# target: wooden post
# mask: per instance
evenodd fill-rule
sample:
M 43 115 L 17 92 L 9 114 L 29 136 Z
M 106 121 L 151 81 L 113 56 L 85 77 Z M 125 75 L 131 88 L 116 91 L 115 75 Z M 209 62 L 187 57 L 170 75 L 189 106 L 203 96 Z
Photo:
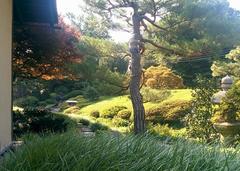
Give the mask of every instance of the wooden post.
M 11 144 L 12 138 L 12 0 L 0 0 L 0 151 L 2 150 Z

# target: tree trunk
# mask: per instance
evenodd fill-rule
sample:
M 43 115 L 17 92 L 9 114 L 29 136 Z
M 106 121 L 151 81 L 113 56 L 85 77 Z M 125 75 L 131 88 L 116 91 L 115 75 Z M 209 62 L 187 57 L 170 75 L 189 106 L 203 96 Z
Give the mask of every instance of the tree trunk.
M 136 134 L 145 132 L 145 112 L 143 104 L 142 97 L 140 93 L 140 85 L 142 70 L 140 62 L 141 62 L 140 45 L 141 41 L 140 24 L 140 17 L 136 11 L 135 11 L 133 17 L 132 15 L 133 27 L 133 38 L 130 40 L 129 45 L 129 50 L 131 54 L 131 70 L 130 91 L 131 99 L 133 107 L 134 115 L 134 133 Z

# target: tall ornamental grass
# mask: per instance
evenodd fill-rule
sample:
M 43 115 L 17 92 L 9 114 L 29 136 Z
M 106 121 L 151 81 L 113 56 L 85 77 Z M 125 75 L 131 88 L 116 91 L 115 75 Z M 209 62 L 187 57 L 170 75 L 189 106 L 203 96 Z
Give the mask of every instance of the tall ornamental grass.
M 0 170 L 23 171 L 53 171 L 89 171 L 106 171 L 123 170 L 132 171 L 162 171 L 166 170 L 177 171 L 189 171 L 196 170 L 200 171 L 229 170 L 235 171 L 240 170 L 240 156 L 238 153 L 238 148 L 231 151 L 219 148 L 219 147 L 196 144 L 184 140 L 180 140 L 168 142 L 150 135 L 138 136 L 131 135 L 123 136 L 115 136 L 107 134 L 98 134 L 94 137 L 84 137 L 80 135 L 70 133 L 66 133 L 61 135 L 53 135 L 46 137 L 34 137 L 32 140 L 28 141 L 14 153 L 7 154 L 1 161 Z

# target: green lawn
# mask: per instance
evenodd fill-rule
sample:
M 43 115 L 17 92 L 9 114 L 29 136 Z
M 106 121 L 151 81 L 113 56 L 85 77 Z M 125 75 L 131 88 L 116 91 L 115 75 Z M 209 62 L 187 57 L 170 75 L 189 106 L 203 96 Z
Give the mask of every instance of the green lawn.
M 110 97 L 106 97 L 97 102 L 82 108 L 76 113 L 74 114 L 77 114 L 88 115 L 91 111 L 98 110 L 100 113 L 107 108 L 109 108 L 118 105 L 125 106 L 129 109 L 132 110 L 132 106 L 131 101 L 126 94 L 125 96 Z M 188 101 L 191 100 L 191 89 L 182 89 L 178 90 L 171 90 L 171 95 L 165 100 L 162 102 L 170 102 L 175 100 L 179 100 L 179 99 Z M 159 104 L 160 103 L 155 103 L 149 102 L 144 104 L 146 110 L 147 109 L 148 109 L 155 106 Z
M 116 106 L 124 106 L 128 108 L 130 110 L 132 110 L 132 106 L 131 101 L 128 96 L 129 95 L 123 95 L 125 96 L 109 97 L 101 97 L 98 101 L 86 106 L 79 109 L 78 107 L 71 107 L 65 110 L 64 113 L 72 113 L 68 115 L 69 117 L 80 120 L 81 118 L 89 120 L 91 122 L 97 122 L 109 127 L 110 128 L 117 131 L 122 132 L 127 132 L 129 131 L 129 127 L 124 127 L 116 126 L 112 120 L 111 119 L 103 118 L 95 118 L 90 116 L 91 111 L 98 111 L 101 113 L 106 109 Z M 191 90 L 189 89 L 181 89 L 177 90 L 171 90 L 171 94 L 168 98 L 161 102 L 155 103 L 151 102 L 145 103 L 144 104 L 146 110 L 150 108 L 156 107 L 161 103 L 169 102 L 173 102 L 177 100 L 181 100 L 190 101 L 192 97 L 191 96 Z M 171 130 L 167 130 L 168 132 L 172 132 Z M 161 93 L 161 91 L 158 92 Z

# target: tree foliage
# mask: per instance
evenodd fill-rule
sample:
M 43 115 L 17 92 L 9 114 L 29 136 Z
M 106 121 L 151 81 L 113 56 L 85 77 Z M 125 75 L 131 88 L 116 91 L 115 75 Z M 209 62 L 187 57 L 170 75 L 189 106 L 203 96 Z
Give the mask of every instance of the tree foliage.
M 155 67 L 152 66 L 147 69 L 144 74 L 145 78 L 144 76 L 145 85 L 148 87 L 156 89 L 171 89 L 182 88 L 184 87 L 182 78 L 177 75 L 173 73 L 173 71 L 165 66 L 161 66 Z
M 238 47 L 230 51 L 230 53 L 225 56 L 226 60 L 224 61 L 215 61 L 211 67 L 212 72 L 213 76 L 222 76 L 231 75 L 237 78 L 239 78 L 240 74 L 240 48 L 238 45 Z
M 68 13 L 67 15 L 71 22 L 82 34 L 82 35 L 91 37 L 95 38 L 104 39 L 110 39 L 109 30 L 111 28 L 111 24 L 105 20 L 101 16 L 94 14 L 89 11 L 85 10 L 85 11 L 84 15 L 75 15 L 72 13 Z
M 38 78 L 49 79 L 58 78 L 62 79 L 67 77 L 68 78 L 72 78 L 73 76 L 66 66 L 67 63 L 78 63 L 83 59 L 75 45 L 79 40 L 80 36 L 79 32 L 64 23 L 61 18 L 59 24 L 60 29 L 54 29 L 48 26 L 42 25 L 33 25 L 27 26 L 15 25 L 13 32 L 13 66 L 14 78 L 20 77 L 25 78 Z
M 216 81 L 200 76 L 198 76 L 196 81 L 198 86 L 194 91 L 192 95 L 193 97 L 192 105 L 192 109 L 190 113 L 188 114 L 187 119 L 187 125 L 188 135 L 191 137 L 197 138 L 201 140 L 202 141 L 210 141 L 213 137 L 214 130 L 213 128 L 213 124 L 211 121 L 211 117 L 213 116 L 214 112 L 213 103 L 212 105 L 212 100 L 211 100 L 214 93 L 215 93 Z

